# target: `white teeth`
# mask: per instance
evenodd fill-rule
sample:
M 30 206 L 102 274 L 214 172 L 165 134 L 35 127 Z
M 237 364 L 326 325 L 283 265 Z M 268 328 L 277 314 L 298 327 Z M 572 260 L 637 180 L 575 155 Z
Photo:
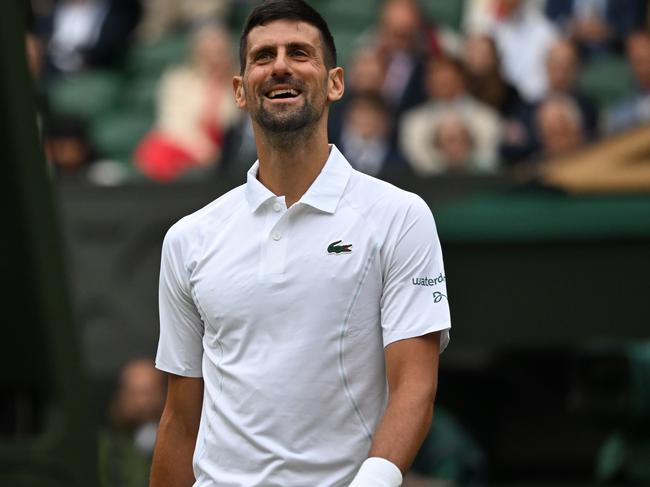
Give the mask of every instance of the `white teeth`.
M 270 98 L 273 98 L 277 96 L 285 94 L 289 94 L 293 96 L 297 96 L 299 94 L 296 90 L 292 89 L 282 89 L 278 90 L 274 90 L 270 92 L 266 95 Z

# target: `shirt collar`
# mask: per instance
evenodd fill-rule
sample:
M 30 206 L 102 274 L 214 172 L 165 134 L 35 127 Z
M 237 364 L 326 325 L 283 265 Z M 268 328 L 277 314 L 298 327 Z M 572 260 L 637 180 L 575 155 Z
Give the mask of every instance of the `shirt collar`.
M 335 145 L 331 145 L 329 157 L 319 175 L 299 201 L 301 203 L 328 213 L 334 213 L 343 194 L 353 169 Z M 256 161 L 247 174 L 246 197 L 250 208 L 253 213 L 263 204 L 270 199 L 276 196 L 257 179 L 257 175 L 260 161 Z
M 247 179 L 245 191 L 246 193 L 246 198 L 251 212 L 255 212 L 263 204 L 270 199 L 276 196 L 258 180 L 257 176 L 259 169 L 259 160 L 257 160 L 249 170 L 247 174 Z

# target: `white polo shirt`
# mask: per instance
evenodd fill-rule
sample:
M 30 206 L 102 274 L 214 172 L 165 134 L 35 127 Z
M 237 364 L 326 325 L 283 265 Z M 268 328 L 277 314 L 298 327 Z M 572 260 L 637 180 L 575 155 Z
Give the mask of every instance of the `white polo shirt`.
M 369 452 L 372 437 L 387 403 L 384 348 L 392 342 L 442 330 L 441 349 L 447 345 L 450 321 L 441 251 L 432 214 L 422 198 L 354 170 L 334 145 L 325 167 L 301 200 L 287 209 L 283 196 L 276 196 L 256 179 L 258 162 L 249 170 L 247 182 L 173 225 L 164 239 L 160 281 L 160 337 L 156 365 L 161 370 L 184 376 L 204 378 L 205 390 L 201 422 L 193 462 L 198 487 L 346 487 Z

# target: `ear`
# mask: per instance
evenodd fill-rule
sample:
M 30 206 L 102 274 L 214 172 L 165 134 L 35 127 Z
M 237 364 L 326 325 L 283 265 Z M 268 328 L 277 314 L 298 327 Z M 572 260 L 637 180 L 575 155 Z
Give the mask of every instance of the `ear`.
M 246 109 L 246 99 L 244 89 L 244 85 L 242 76 L 234 76 L 232 82 L 235 101 L 237 105 L 240 109 Z
M 340 67 L 336 67 L 329 70 L 328 81 L 328 101 L 333 102 L 340 100 L 343 96 L 344 92 L 344 69 Z

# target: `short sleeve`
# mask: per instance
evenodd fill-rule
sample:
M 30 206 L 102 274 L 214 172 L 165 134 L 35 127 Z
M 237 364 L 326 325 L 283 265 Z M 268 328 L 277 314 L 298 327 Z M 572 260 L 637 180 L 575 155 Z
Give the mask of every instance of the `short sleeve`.
M 161 370 L 182 376 L 193 377 L 202 377 L 201 367 L 203 351 L 202 342 L 204 330 L 203 322 L 192 297 L 189 282 L 189 271 L 185 263 L 183 246 L 178 226 L 173 226 L 167 234 L 163 243 L 159 285 L 159 299 L 160 333 L 156 361 L 156 367 Z
M 421 336 L 432 332 L 441 331 L 440 348 L 442 352 L 449 342 L 450 314 L 446 286 L 446 280 L 440 244 L 433 216 L 425 202 L 420 197 L 414 197 L 413 203 L 406 212 L 397 234 L 390 239 L 392 247 L 386 254 L 383 288 L 381 300 L 381 316 L 384 347 L 399 340 Z

